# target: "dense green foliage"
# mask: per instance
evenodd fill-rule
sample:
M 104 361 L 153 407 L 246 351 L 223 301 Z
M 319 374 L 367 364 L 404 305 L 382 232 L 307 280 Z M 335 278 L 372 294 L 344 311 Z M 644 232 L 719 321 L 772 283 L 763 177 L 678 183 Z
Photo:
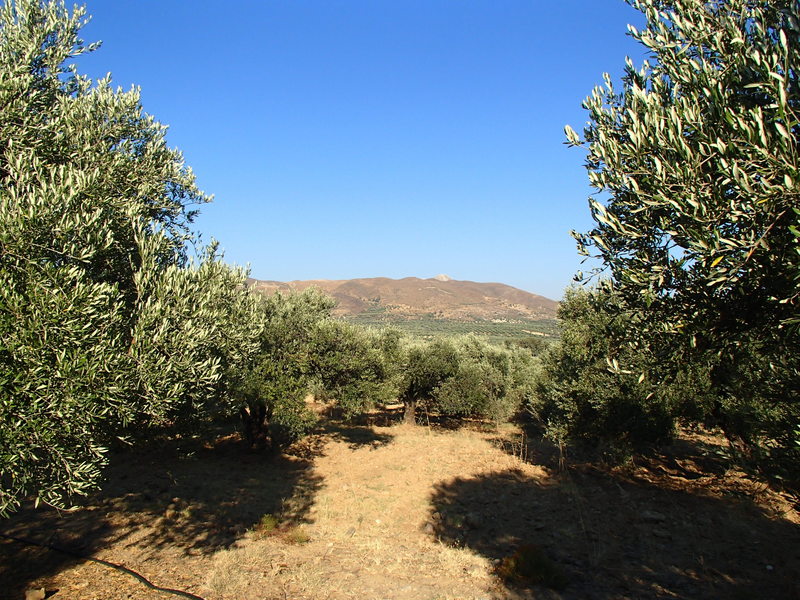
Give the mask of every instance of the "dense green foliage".
M 490 345 L 473 336 L 461 339 L 456 347 L 458 351 L 458 366 L 453 376 L 442 383 L 435 393 L 435 409 L 442 414 L 485 417 L 497 422 L 505 422 L 515 415 L 531 393 L 530 382 L 533 377 L 534 361 L 532 355 L 524 350 L 513 350 Z
M 299 438 L 313 428 L 316 418 L 306 405 L 305 398 L 313 393 L 317 400 L 337 404 L 346 417 L 352 417 L 375 403 L 395 398 L 397 394 L 397 348 L 399 340 L 392 331 L 378 334 L 332 318 L 333 300 L 313 288 L 299 294 L 284 295 L 279 293 L 262 300 L 259 310 L 263 320 L 263 328 L 259 334 L 259 348 L 239 370 L 239 379 L 235 386 L 233 408 L 239 409 L 239 401 L 246 403 L 242 412 L 246 433 L 251 443 L 279 447 Z
M 194 429 L 220 411 L 222 404 L 239 400 L 231 395 L 231 385 L 239 375 L 240 365 L 256 354 L 264 320 L 260 299 L 245 291 L 246 271 L 223 264 L 212 246 L 198 263 L 185 266 L 172 265 L 162 270 L 138 308 L 129 351 L 135 362 L 138 393 L 154 400 L 154 409 L 148 417 L 156 424 L 173 428 Z
M 14 507 L 24 493 L 36 492 L 41 500 L 57 503 L 64 493 L 82 492 L 97 479 L 105 441 L 124 425 L 163 417 L 166 412 L 160 396 L 137 376 L 146 362 L 156 360 L 150 337 L 135 338 L 140 314 L 147 313 L 156 326 L 157 288 L 168 285 L 161 277 L 186 263 L 184 245 L 189 236 L 190 205 L 206 201 L 177 153 L 166 146 L 163 127 L 142 113 L 137 92 L 114 91 L 106 79 L 93 84 L 63 63 L 87 50 L 76 35 L 83 21 L 80 10 L 71 15 L 58 3 L 18 2 L 5 4 L 0 11 L 0 263 L 0 419 L 2 424 L 0 513 Z
M 344 416 L 349 418 L 378 403 L 393 401 L 397 396 L 398 364 L 392 360 L 397 356 L 399 340 L 393 332 L 378 333 L 341 321 L 329 319 L 320 324 L 315 333 L 312 364 L 317 383 L 318 395 L 333 402 L 342 409 Z
M 590 349 L 580 360 L 588 360 L 599 383 L 611 377 L 602 373 L 602 355 L 617 360 L 609 366 L 616 383 L 555 392 L 566 415 L 569 396 L 581 398 L 579 405 L 610 408 L 622 402 L 643 413 L 640 417 L 626 409 L 593 436 L 625 436 L 650 418 L 653 401 L 672 385 L 697 386 L 694 401 L 681 394 L 666 404 L 654 404 L 661 414 L 698 419 L 722 426 L 732 441 L 749 452 L 791 466 L 798 459 L 794 433 L 799 422 L 800 359 L 796 328 L 786 326 L 798 319 L 800 257 L 797 244 L 798 194 L 798 138 L 800 134 L 800 12 L 797 0 L 732 0 L 725 2 L 630 0 L 647 18 L 647 28 L 630 34 L 649 49 L 652 57 L 639 70 L 628 60 L 621 93 L 615 90 L 609 77 L 584 103 L 591 117 L 582 139 L 567 127 L 569 142 L 588 147 L 587 168 L 591 184 L 610 199 L 590 199 L 595 228 L 577 236 L 582 251 L 599 257 L 612 278 L 590 300 L 600 308 L 596 317 L 581 311 L 564 331 L 583 329 Z M 568 340 L 549 369 L 557 383 L 573 388 L 583 377 L 568 376 L 578 348 Z M 664 431 L 660 425 L 653 430 L 653 441 Z
M 246 436 L 251 444 L 284 444 L 300 437 L 313 426 L 315 419 L 304 402 L 312 381 L 312 361 L 311 350 L 315 331 L 321 321 L 329 318 L 333 300 L 313 290 L 301 294 L 288 296 L 277 294 L 263 300 L 260 307 L 264 325 L 258 335 L 259 348 L 248 360 L 240 365 L 239 376 L 235 384 L 235 395 L 245 406 L 238 406 L 235 401 L 232 408 L 241 410 Z
M 681 399 L 699 393 L 687 385 L 681 390 L 669 385 L 655 386 L 651 383 L 659 377 L 650 356 L 619 341 L 631 324 L 627 315 L 619 311 L 618 299 L 608 290 L 591 292 L 579 289 L 569 289 L 559 309 L 559 316 L 562 321 L 562 340 L 544 355 L 542 368 L 536 380 L 536 392 L 529 408 L 536 418 L 545 425 L 545 434 L 558 443 L 579 442 L 592 445 L 609 457 L 621 457 L 634 450 L 641 450 L 657 442 L 669 439 L 673 433 L 674 419 L 682 408 Z
M 451 340 L 436 339 L 430 342 L 416 341 L 408 349 L 404 363 L 400 397 L 407 406 L 407 420 L 413 419 L 418 406 L 442 415 L 461 417 L 483 417 L 499 422 L 508 420 L 532 399 L 534 378 L 537 363 L 530 351 L 520 348 L 506 348 L 489 344 L 473 335 Z

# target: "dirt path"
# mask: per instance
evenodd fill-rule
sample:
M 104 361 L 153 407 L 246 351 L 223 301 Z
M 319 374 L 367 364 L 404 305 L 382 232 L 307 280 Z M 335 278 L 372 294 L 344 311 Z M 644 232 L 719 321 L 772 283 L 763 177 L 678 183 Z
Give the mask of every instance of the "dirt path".
M 489 598 L 492 583 L 489 560 L 468 550 L 452 548 L 437 540 L 428 524 L 431 519 L 431 491 L 436 483 L 469 469 L 475 472 L 508 467 L 516 462 L 503 452 L 489 452 L 485 441 L 478 436 L 435 434 L 425 428 L 396 427 L 374 430 L 374 439 L 349 440 L 341 436 L 325 445 L 324 454 L 315 461 L 314 473 L 324 482 L 301 530 L 310 540 L 304 544 L 271 543 L 252 539 L 215 557 L 208 580 L 209 587 L 222 598 L 258 597 L 265 585 L 280 592 L 273 597 L 347 599 L 352 598 L 402 598 L 411 600 L 437 598 Z M 265 573 L 262 581 L 255 580 L 249 573 Z
M 132 568 L 159 585 L 186 590 L 210 600 L 271 599 L 391 599 L 406 600 L 530 598 L 800 598 L 796 575 L 800 570 L 800 532 L 798 516 L 780 497 L 739 474 L 719 472 L 678 448 L 669 457 L 622 472 L 601 472 L 587 466 L 559 474 L 539 464 L 544 455 L 531 446 L 527 463 L 505 451 L 513 447 L 496 433 L 436 431 L 423 427 L 360 427 L 331 425 L 325 433 L 310 438 L 294 457 L 266 459 L 225 440 L 214 447 L 188 454 L 161 452 L 113 466 L 106 491 L 80 510 L 62 514 L 41 510 L 19 514 L 2 531 L 63 545 Z M 118 571 L 6 541 L 0 544 L 0 598 L 23 598 L 25 589 L 44 587 L 55 600 L 148 599 L 176 597 L 152 591 Z M 558 591 L 520 579 L 513 585 L 496 577 L 519 548 L 533 561 L 535 575 L 567 586 Z

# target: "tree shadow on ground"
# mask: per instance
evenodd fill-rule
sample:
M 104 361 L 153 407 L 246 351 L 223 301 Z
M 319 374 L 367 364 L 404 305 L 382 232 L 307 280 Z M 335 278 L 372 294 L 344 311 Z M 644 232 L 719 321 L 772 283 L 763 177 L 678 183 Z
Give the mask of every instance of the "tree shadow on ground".
M 390 443 L 394 439 L 394 435 L 376 431 L 373 427 L 365 425 L 351 424 L 339 421 L 326 421 L 320 429 L 320 433 L 326 434 L 326 439 L 346 442 L 351 449 L 355 449 L 366 446 L 375 449 L 382 447 Z
M 496 424 L 487 418 L 443 413 L 427 409 L 424 405 L 417 408 L 415 416 L 415 423 L 420 426 L 428 427 L 432 429 L 446 431 L 456 431 L 464 429 L 486 431 L 496 429 Z
M 305 458 L 250 451 L 237 435 L 228 435 L 208 444 L 179 444 L 171 442 L 114 454 L 101 492 L 86 499 L 78 509 L 67 511 L 44 508 L 23 510 L 0 524 L 3 533 L 67 549 L 85 556 L 92 555 L 113 544 L 154 552 L 169 550 L 187 555 L 208 554 L 229 546 L 268 513 L 289 526 L 310 522 L 309 510 L 323 481 L 312 469 L 313 452 Z M 54 551 L 0 539 L 0 598 L 21 599 L 28 582 L 56 573 L 75 563 L 76 559 Z
M 683 437 L 679 436 L 670 443 L 651 449 L 648 455 L 638 454 L 636 459 L 655 470 L 661 471 L 664 475 L 695 479 L 711 475 L 716 476 L 724 475 L 731 464 L 731 458 L 724 441 L 720 439 L 708 439 L 711 436 L 685 431 Z M 521 432 L 517 435 L 498 434 L 490 440 L 493 445 L 507 453 L 527 463 L 540 465 L 553 469 L 563 470 L 566 464 L 582 464 L 596 462 L 604 457 L 602 450 L 590 445 L 582 446 L 572 446 L 568 450 L 562 449 L 545 437 L 543 428 L 536 423 L 529 421 L 521 421 L 515 423 Z
M 364 413 L 358 417 L 358 424 L 369 426 L 390 427 L 402 423 L 404 419 L 404 406 L 401 402 L 396 404 L 379 405 L 372 409 Z
M 753 505 L 734 500 L 709 498 L 638 482 L 622 480 L 604 472 L 571 470 L 562 474 L 535 478 L 516 468 L 469 479 L 457 479 L 438 484 L 432 495 L 429 531 L 445 544 L 467 547 L 500 564 L 500 570 L 518 548 L 536 548 L 569 583 L 562 591 L 549 590 L 528 579 L 509 582 L 497 592 L 499 598 L 558 598 L 571 599 L 674 598 L 686 600 L 728 598 L 800 598 L 797 575 L 800 570 L 800 526 L 764 513 Z

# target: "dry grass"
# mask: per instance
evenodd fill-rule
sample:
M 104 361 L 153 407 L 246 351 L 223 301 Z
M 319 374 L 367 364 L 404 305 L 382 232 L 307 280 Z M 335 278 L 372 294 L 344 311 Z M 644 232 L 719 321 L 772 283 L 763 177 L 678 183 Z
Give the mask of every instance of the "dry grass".
M 264 583 L 251 580 L 251 572 L 268 572 L 277 591 L 293 598 L 426 598 L 486 598 L 492 588 L 491 563 L 471 550 L 446 546 L 424 529 L 430 515 L 430 492 L 434 483 L 463 472 L 464 468 L 496 468 L 498 461 L 511 463 L 513 459 L 489 447 L 480 435 L 469 432 L 441 434 L 419 427 L 398 426 L 393 428 L 375 428 L 376 434 L 392 436 L 392 442 L 377 448 L 370 443 L 354 449 L 345 441 L 331 441 L 315 464 L 315 472 L 326 483 L 318 493 L 309 515 L 311 522 L 304 527 L 309 541 L 300 547 L 265 543 L 256 539 L 245 540 L 240 547 L 217 554 L 209 575 L 208 588 L 221 598 L 239 598 L 253 593 Z
M 409 600 L 643 598 L 800 597 L 795 575 L 800 570 L 798 515 L 780 495 L 738 472 L 726 471 L 695 450 L 717 442 L 688 436 L 667 453 L 621 470 L 602 470 L 588 463 L 559 473 L 552 451 L 514 429 L 439 431 L 413 426 L 361 427 L 331 423 L 325 432 L 312 437 L 293 450 L 300 456 L 276 457 L 244 453 L 225 439 L 190 461 L 169 458 L 157 451 L 152 461 L 133 462 L 114 472 L 104 494 L 76 512 L 61 514 L 39 510 L 17 516 L 6 530 L 18 534 L 58 531 L 63 546 L 72 540 L 86 544 L 86 551 L 135 569 L 156 583 L 187 590 L 211 600 L 272 599 L 312 600 L 383 599 Z M 162 598 L 129 577 L 94 564 L 70 561 L 46 563 L 52 556 L 0 542 L 0 598 L 18 599 L 26 588 L 46 587 L 54 600 L 116 598 L 143 600 Z

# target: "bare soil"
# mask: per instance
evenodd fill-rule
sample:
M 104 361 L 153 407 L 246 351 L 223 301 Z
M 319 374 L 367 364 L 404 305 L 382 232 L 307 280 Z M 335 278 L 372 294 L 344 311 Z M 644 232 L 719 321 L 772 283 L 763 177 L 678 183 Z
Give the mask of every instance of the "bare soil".
M 439 320 L 471 321 L 489 319 L 555 319 L 558 306 L 556 301 L 500 283 L 482 283 L 439 278 L 421 279 L 410 276 L 399 280 L 380 277 L 345 280 L 320 280 L 283 282 L 249 280 L 250 285 L 264 293 L 301 291 L 315 286 L 338 301 L 333 313 L 339 316 L 352 316 L 377 311 L 381 314 L 396 318 L 424 318 L 434 316 Z
M 471 599 L 800 598 L 800 515 L 785 496 L 739 471 L 727 470 L 716 456 L 721 441 L 709 435 L 685 434 L 663 454 L 616 469 L 573 463 L 560 470 L 551 447 L 530 441 L 514 428 L 445 430 L 419 426 L 359 426 L 331 422 L 282 457 L 247 451 L 233 434 L 191 449 L 169 445 L 114 456 L 103 491 L 74 510 L 28 509 L 1 523 L 0 531 L 123 565 L 158 586 L 182 590 L 208 600 L 273 599 Z M 42 589 L 53 600 L 158 599 L 178 597 L 148 588 L 128 573 L 47 549 L 4 539 L 0 541 L 0 598 L 19 600 L 29 591 Z M 521 552 L 535 555 L 539 570 L 525 578 L 509 566 Z M 545 586 L 557 579 L 567 584 L 559 590 Z

